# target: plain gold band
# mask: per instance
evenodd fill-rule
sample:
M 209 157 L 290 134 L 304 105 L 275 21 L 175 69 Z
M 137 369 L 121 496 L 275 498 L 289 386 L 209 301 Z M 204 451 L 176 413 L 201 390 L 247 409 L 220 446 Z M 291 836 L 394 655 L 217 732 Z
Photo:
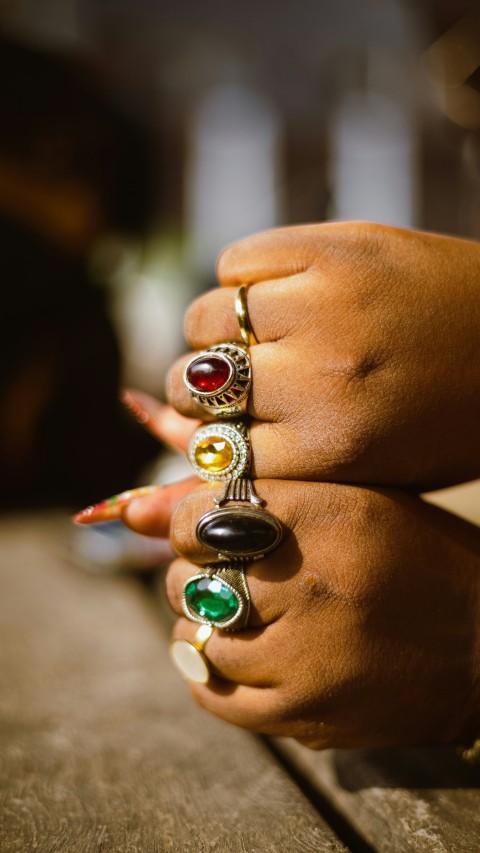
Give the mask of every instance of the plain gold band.
M 250 347 L 258 343 L 258 342 L 253 331 L 248 312 L 247 299 L 247 293 L 248 287 L 244 285 L 241 285 L 236 292 L 235 299 L 235 309 L 240 329 L 242 339 L 247 346 Z
M 202 652 L 211 636 L 213 632 L 214 628 L 211 624 L 202 624 L 197 630 L 195 634 L 191 643 L 198 651 Z

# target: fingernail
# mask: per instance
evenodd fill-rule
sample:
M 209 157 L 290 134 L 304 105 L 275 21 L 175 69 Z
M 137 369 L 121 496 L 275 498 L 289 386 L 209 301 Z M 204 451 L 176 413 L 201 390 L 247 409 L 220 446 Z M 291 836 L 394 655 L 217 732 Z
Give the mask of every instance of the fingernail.
M 160 490 L 162 487 L 158 485 L 141 487 L 125 491 L 82 510 L 72 517 L 73 522 L 81 524 L 93 524 L 113 520 L 120 518 L 122 511 L 125 507 L 136 499 L 152 494 Z
M 133 416 L 136 420 L 157 438 L 162 439 L 157 422 L 165 406 L 149 395 L 136 390 L 126 389 L 121 392 L 120 400 L 126 408 Z
M 149 395 L 139 391 L 125 388 L 120 395 L 120 400 L 137 421 L 159 440 L 175 449 L 184 452 L 195 428 L 200 425 L 200 421 L 184 417 L 172 410 L 170 406 L 161 403 Z

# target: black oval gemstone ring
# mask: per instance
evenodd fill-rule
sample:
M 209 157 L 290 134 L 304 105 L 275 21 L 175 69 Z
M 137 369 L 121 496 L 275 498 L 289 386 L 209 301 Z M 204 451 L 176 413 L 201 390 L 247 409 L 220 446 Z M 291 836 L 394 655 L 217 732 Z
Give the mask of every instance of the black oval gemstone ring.
M 216 552 L 219 556 L 238 557 L 257 559 L 264 556 L 276 548 L 282 538 L 282 526 L 275 516 L 263 509 L 251 506 L 235 505 L 212 510 L 201 517 L 195 532 L 198 539 L 206 548 Z

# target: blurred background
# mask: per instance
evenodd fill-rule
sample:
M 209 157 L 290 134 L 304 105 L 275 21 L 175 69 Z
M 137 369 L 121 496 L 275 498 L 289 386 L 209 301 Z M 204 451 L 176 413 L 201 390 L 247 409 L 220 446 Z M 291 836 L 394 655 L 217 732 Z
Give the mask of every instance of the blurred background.
M 182 333 L 182 314 L 193 297 L 214 284 L 214 262 L 223 245 L 262 228 L 311 221 L 359 218 L 474 237 L 480 233 L 480 5 L 462 0 L 299 0 L 292 4 L 182 0 L 41 0 L 0 0 L 0 240 L 3 278 L 0 377 L 0 476 L 2 507 L 49 505 L 80 507 L 142 481 L 162 450 L 125 412 L 118 399 L 121 386 L 135 387 L 161 398 L 167 366 L 186 348 Z

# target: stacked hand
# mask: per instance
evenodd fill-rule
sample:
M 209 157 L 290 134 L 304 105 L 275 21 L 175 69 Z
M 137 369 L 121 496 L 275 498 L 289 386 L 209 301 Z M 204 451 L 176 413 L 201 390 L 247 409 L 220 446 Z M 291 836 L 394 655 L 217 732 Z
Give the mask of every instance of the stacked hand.
M 420 500 L 417 492 L 480 477 L 480 360 L 476 352 L 480 335 L 480 246 L 467 241 L 361 223 L 338 223 L 276 230 L 244 240 L 223 252 L 218 265 L 220 287 L 193 303 L 186 318 L 187 341 L 196 351 L 240 338 L 234 297 L 238 286 L 248 282 L 248 310 L 258 343 L 251 348 L 252 386 L 248 397 L 249 431 L 256 491 L 283 526 L 284 538 L 276 550 L 249 564 L 247 573 L 251 604 L 247 626 L 237 631 L 214 630 L 204 651 L 211 674 L 207 683 L 191 686 L 199 702 L 219 716 L 256 731 L 292 736 L 313 747 L 455 742 L 473 734 L 480 711 L 480 533 L 477 528 Z M 213 559 L 196 536 L 196 525 L 223 490 L 217 483 L 202 485 L 194 478 L 128 502 L 120 509 L 124 522 L 137 532 L 165 537 L 169 529 L 178 556 L 167 572 L 167 593 L 178 618 L 174 636 L 194 643 L 198 625 L 186 618 L 182 599 L 185 582 Z M 182 378 L 191 354 L 174 366 L 169 377 L 169 398 L 174 409 L 161 409 L 151 417 L 158 435 L 185 449 L 199 422 L 212 418 L 189 394 Z

